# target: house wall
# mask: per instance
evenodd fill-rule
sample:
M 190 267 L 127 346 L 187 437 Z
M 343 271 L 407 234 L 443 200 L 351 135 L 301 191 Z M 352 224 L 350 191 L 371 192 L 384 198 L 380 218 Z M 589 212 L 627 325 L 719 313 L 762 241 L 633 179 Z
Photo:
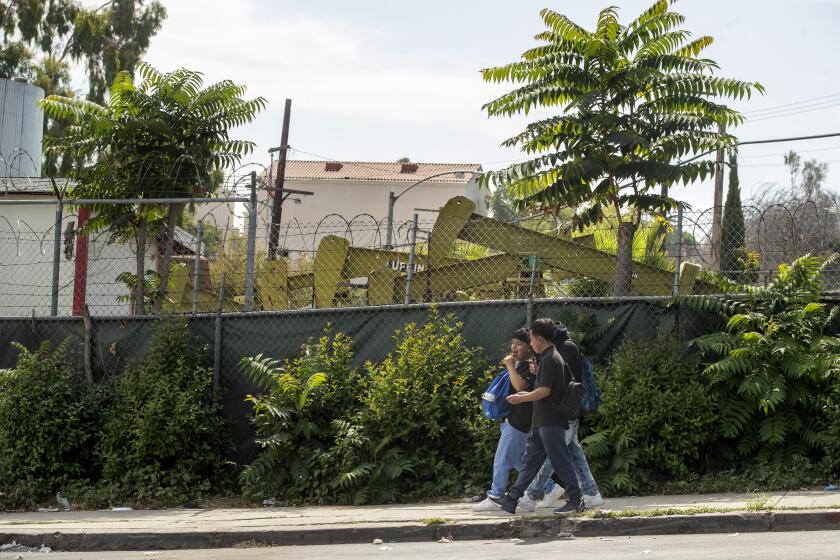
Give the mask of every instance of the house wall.
M 393 191 L 397 194 L 411 184 L 405 183 L 370 181 L 336 181 L 286 180 L 285 188 L 314 192 L 312 196 L 292 195 L 284 201 L 280 245 L 294 251 L 314 251 L 323 237 L 329 234 L 340 235 L 349 238 L 355 246 L 382 246 L 385 242 L 389 191 Z M 429 182 L 418 185 L 399 198 L 394 207 L 394 244 L 407 242 L 407 228 L 398 226 L 410 222 L 415 208 L 438 209 L 454 196 L 465 196 L 476 202 L 477 212 L 486 215 L 487 211 L 483 193 L 474 180 L 467 183 L 441 183 Z M 259 194 L 260 206 L 258 217 L 258 246 L 265 246 L 271 218 L 270 213 L 271 203 L 264 190 Z M 435 212 L 417 212 L 420 222 L 433 223 L 437 216 Z M 352 235 L 347 231 L 350 220 Z
M 29 316 L 35 310 L 36 315 L 49 315 L 51 302 L 55 207 L 51 205 L 22 205 L 0 205 L 0 316 Z M 135 272 L 134 245 L 111 242 L 107 231 L 90 235 L 88 264 L 87 301 L 92 315 L 116 315 L 129 313 L 129 302 L 121 302 L 116 299 L 129 293 L 124 284 L 115 281 L 120 272 Z M 75 266 L 75 237 L 72 242 L 73 254 L 70 260 L 64 255 L 65 243 L 63 233 L 69 222 L 77 223 L 77 216 L 66 206 L 62 224 L 58 311 L 58 315 L 71 315 Z M 147 250 L 146 269 L 154 268 L 153 252 Z

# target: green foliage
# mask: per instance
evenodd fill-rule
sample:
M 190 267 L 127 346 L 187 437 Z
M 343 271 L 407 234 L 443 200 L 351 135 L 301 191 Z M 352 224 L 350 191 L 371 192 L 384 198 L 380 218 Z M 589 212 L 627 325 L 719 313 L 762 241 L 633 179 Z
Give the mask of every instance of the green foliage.
M 333 334 L 328 326 L 322 338 L 304 344 L 298 357 L 283 363 L 261 356 L 242 358 L 241 365 L 245 375 L 264 391 L 260 396 L 249 395 L 247 399 L 253 406 L 253 422 L 257 435 L 257 443 L 265 449 L 242 473 L 241 482 L 248 495 L 277 495 L 290 502 L 306 501 L 351 500 L 340 493 L 334 497 L 330 491 L 332 483 L 339 479 L 338 469 L 327 453 L 338 444 L 365 443 L 355 439 L 348 425 L 333 423 L 345 417 L 358 406 L 358 396 L 363 386 L 358 370 L 352 366 L 353 357 L 350 339 L 342 334 Z
M 53 95 L 39 102 L 47 117 L 72 121 L 60 138 L 47 137 L 44 142 L 46 154 L 63 154 L 79 163 L 69 174 L 76 181 L 69 193 L 69 197 L 105 199 L 123 198 L 138 199 L 136 206 L 103 203 L 91 206 L 94 217 L 84 225 L 87 230 L 110 228 L 114 231 L 133 231 L 137 239 L 137 262 L 136 277 L 142 277 L 147 230 L 157 223 L 166 222 L 165 248 L 161 288 L 154 300 L 158 309 L 167 286 L 175 224 L 181 209 L 173 204 L 168 208 L 142 203 L 143 198 L 167 197 L 182 198 L 209 196 L 217 188 L 218 170 L 234 166 L 255 148 L 253 142 L 230 139 L 229 130 L 250 122 L 267 103 L 263 98 L 243 99 L 246 88 L 227 80 L 203 88 L 204 81 L 201 73 L 185 69 L 162 73 L 142 62 L 138 67 L 138 84 L 129 72 L 123 71 L 117 74 L 111 87 L 107 105 L 99 105 L 87 100 Z M 142 300 L 142 286 L 138 286 L 136 300 Z
M 75 95 L 71 82 L 70 65 L 71 58 L 85 69 L 88 86 L 87 98 L 98 103 L 104 100 L 107 86 L 120 71 L 134 72 L 135 66 L 148 48 L 151 39 L 159 30 L 167 13 L 158 0 L 116 0 L 97 6 L 75 0 L 46 1 L 42 0 L 30 0 L 22 2 L 0 2 L 0 19 L 2 23 L 3 43 L 0 47 L 0 77 L 24 76 L 43 89 L 47 96 L 56 95 L 71 97 Z M 65 176 L 72 168 L 74 160 L 55 152 L 44 153 L 42 170 L 43 176 Z M 45 135 L 49 138 L 61 137 L 71 121 L 47 115 L 44 123 Z
M 824 409 L 826 424 L 826 429 L 823 436 L 823 443 L 825 451 L 824 464 L 826 474 L 833 480 L 840 478 L 840 377 L 835 375 L 832 381 L 832 387 Z
M 95 451 L 102 462 L 102 482 L 117 487 L 116 494 L 126 499 L 169 501 L 173 503 L 182 503 L 211 492 L 226 490 L 225 452 L 230 445 L 226 425 L 220 414 L 220 406 L 212 385 L 212 372 L 201 364 L 208 351 L 191 336 L 183 320 L 162 320 L 155 329 L 149 351 L 143 361 L 129 366 L 123 375 L 114 380 L 111 401 L 107 405 L 107 420 Z
M 781 454 L 808 456 L 821 451 L 824 434 L 824 422 L 821 414 L 832 378 L 840 368 L 840 340 L 825 334 L 826 327 L 837 315 L 839 309 L 820 302 L 822 273 L 835 257 L 825 261 L 806 255 L 787 265 L 781 266 L 776 277 L 765 287 L 741 287 L 747 294 L 739 300 L 701 296 L 687 298 L 687 304 L 719 311 L 727 321 L 725 331 L 697 338 L 694 343 L 704 354 L 709 363 L 704 372 L 712 390 L 721 396 L 718 431 L 727 445 L 722 451 L 724 457 L 734 454 L 744 459 L 768 460 Z
M 15 370 L 0 370 L 0 440 L 4 449 L 0 456 L 0 509 L 31 507 L 41 499 L 65 488 L 72 481 L 87 481 L 95 478 L 97 474 L 92 448 L 99 421 L 98 394 L 85 380 L 77 366 L 78 360 L 70 352 L 71 345 L 69 341 L 54 349 L 44 342 L 34 353 L 19 345 L 15 345 L 19 353 Z
M 747 283 L 754 282 L 756 278 L 746 245 L 746 228 L 742 205 L 738 175 L 737 156 L 733 151 L 730 156 L 729 169 L 729 187 L 723 213 L 721 232 L 721 248 L 720 267 L 723 274 L 734 281 Z
M 741 99 L 763 89 L 761 85 L 713 76 L 717 64 L 698 55 L 713 42 L 711 37 L 690 38 L 690 32 L 680 28 L 684 16 L 670 10 L 671 0 L 659 0 L 627 25 L 620 24 L 615 6 L 601 10 L 595 30 L 588 30 L 548 8 L 540 12 L 546 29 L 535 37 L 542 43 L 524 53 L 519 61 L 482 71 L 485 81 L 513 83 L 516 89 L 483 106 L 490 116 L 528 115 L 536 107 L 560 112 L 529 124 L 523 132 L 503 142 L 504 146 L 517 147 L 532 159 L 483 175 L 481 181 L 515 193 L 522 205 L 548 211 L 563 207 L 576 209 L 575 224 L 580 228 L 601 222 L 608 214 L 620 221 L 629 210 L 631 221 L 621 223 L 614 294 L 627 295 L 632 275 L 631 251 L 634 232 L 645 214 L 661 215 L 677 206 L 675 200 L 659 189 L 680 183 L 688 184 L 712 174 L 714 162 L 690 157 L 735 144 L 735 137 L 717 132 L 718 124 L 733 126 L 743 121 L 741 114 L 721 103 L 722 99 Z
M 700 375 L 701 367 L 697 356 L 687 355 L 682 344 L 671 335 L 662 334 L 654 341 L 635 339 L 626 340 L 616 351 L 607 370 L 597 376 L 602 393 L 603 402 L 594 421 L 593 434 L 583 440 L 598 481 L 609 493 L 627 493 L 651 489 L 657 480 L 673 477 L 683 477 L 702 460 L 706 448 L 713 439 L 716 399 L 708 390 Z
M 401 481 L 406 497 L 416 497 L 455 494 L 462 492 L 461 473 L 476 472 L 469 467 L 476 464 L 469 419 L 480 413 L 478 406 L 480 390 L 475 378 L 483 366 L 480 349 L 468 346 L 461 332 L 462 324 L 454 322 L 452 317 L 443 317 L 434 309 L 425 325 L 410 324 L 395 334 L 396 348 L 380 365 L 368 364 L 367 390 L 363 396 L 357 420 L 375 440 L 390 437 L 396 446 L 405 449 L 413 465 L 413 470 L 405 475 Z
M 363 373 L 352 366 L 351 340 L 341 334 L 333 334 L 329 328 L 320 340 L 305 343 L 298 358 L 282 363 L 259 356 L 243 359 L 242 366 L 248 377 L 267 390 L 261 397 L 248 396 L 254 407 L 254 423 L 263 452 L 242 474 L 243 487 L 254 496 L 275 495 L 289 503 L 299 502 L 364 504 L 460 493 L 467 487 L 474 488 L 488 478 L 493 449 L 488 443 L 498 433 L 481 420 L 478 399 L 479 386 L 473 376 L 482 367 L 478 349 L 468 347 L 461 334 L 461 325 L 433 310 L 425 325 L 409 324 L 396 334 L 396 349 L 380 364 L 366 363 Z

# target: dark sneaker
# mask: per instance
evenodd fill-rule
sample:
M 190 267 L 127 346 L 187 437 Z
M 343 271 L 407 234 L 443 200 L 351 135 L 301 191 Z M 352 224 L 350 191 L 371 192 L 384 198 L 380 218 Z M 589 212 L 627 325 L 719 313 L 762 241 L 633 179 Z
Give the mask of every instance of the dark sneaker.
M 511 495 L 507 493 L 499 498 L 493 497 L 488 498 L 498 505 L 501 509 L 510 514 L 514 514 L 517 508 L 518 500 L 510 496 Z
M 568 501 L 565 505 L 559 508 L 554 510 L 553 513 L 558 516 L 569 516 L 584 511 L 584 504 L 582 500 L 577 502 Z

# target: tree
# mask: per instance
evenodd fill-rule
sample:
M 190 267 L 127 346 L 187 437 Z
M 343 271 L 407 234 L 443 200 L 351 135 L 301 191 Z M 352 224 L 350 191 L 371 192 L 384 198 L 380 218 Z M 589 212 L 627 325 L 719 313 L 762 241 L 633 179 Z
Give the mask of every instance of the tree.
M 72 170 L 71 175 L 77 182 L 69 193 L 72 198 L 137 198 L 135 206 L 100 204 L 91 209 L 97 215 L 85 225 L 90 230 L 103 228 L 128 229 L 133 232 L 137 242 L 137 279 L 143 279 L 147 226 L 162 223 L 164 208 L 141 202 L 145 198 L 164 197 L 184 198 L 206 196 L 213 192 L 218 169 L 231 167 L 253 150 L 253 142 L 229 139 L 229 129 L 249 122 L 267 104 L 262 97 L 244 101 L 245 87 L 225 80 L 203 89 L 202 73 L 183 69 L 164 74 L 142 63 L 138 68 L 142 81 L 138 86 L 127 72 L 119 72 L 111 88 L 108 104 L 104 106 L 75 98 L 51 96 L 42 102 L 45 112 L 55 118 L 71 119 L 73 123 L 61 138 L 46 138 L 46 151 L 68 153 L 74 160 L 84 162 Z M 176 219 L 183 205 L 172 204 L 168 207 L 159 293 L 155 295 L 153 310 L 158 312 L 166 292 Z M 144 282 L 138 280 L 134 302 L 144 302 Z M 143 306 L 135 303 L 136 313 L 143 314 Z
M 523 218 L 529 214 L 517 208 L 516 199 L 508 192 L 502 188 L 495 188 L 490 195 L 485 198 L 493 217 L 498 220 L 506 222 L 510 222 L 519 218 Z
M 802 197 L 806 201 L 814 201 L 815 195 L 821 192 L 823 182 L 827 176 L 828 169 L 828 165 L 813 159 L 803 162 L 801 156 L 795 152 L 791 150 L 784 157 L 784 162 L 789 168 L 791 184 L 791 193 L 794 198 Z
M 107 87 L 121 71 L 132 72 L 167 15 L 159 0 L 112 0 L 90 9 L 78 0 L 28 0 L 0 3 L 0 15 L 4 41 L 0 51 L 0 76 L 23 76 L 45 90 L 46 95 L 75 96 L 71 85 L 70 62 L 75 60 L 85 67 L 88 80 L 88 100 L 103 103 Z M 67 174 L 75 163 L 56 152 L 44 155 L 41 174 L 48 176 Z M 44 123 L 45 137 L 61 137 L 68 122 L 47 116 Z
M 482 71 L 485 81 L 517 83 L 516 89 L 483 106 L 490 116 L 528 115 L 534 108 L 563 109 L 562 113 L 533 122 L 521 133 L 503 142 L 504 146 L 517 147 L 532 158 L 481 177 L 515 193 L 523 206 L 556 213 L 558 206 L 576 209 L 575 224 L 581 229 L 610 215 L 619 221 L 615 295 L 628 295 L 631 286 L 633 238 L 645 215 L 662 216 L 677 205 L 666 188 L 680 182 L 687 184 L 712 174 L 714 163 L 708 160 L 686 161 L 693 155 L 734 145 L 735 137 L 717 132 L 719 124 L 734 126 L 744 120 L 738 112 L 716 101 L 720 98 L 743 98 L 763 89 L 761 85 L 713 76 L 717 63 L 697 56 L 713 42 L 707 35 L 690 41 L 690 32 L 679 28 L 685 18 L 670 9 L 671 0 L 659 0 L 632 22 L 622 26 L 615 7 L 601 10 L 596 29 L 590 32 L 559 13 L 544 8 L 540 13 L 547 30 L 535 36 L 542 44 L 525 52 L 520 61 Z
M 736 281 L 742 278 L 744 252 L 746 248 L 746 230 L 740 192 L 737 163 L 737 156 L 733 151 L 730 155 L 729 170 L 729 185 L 723 213 L 721 235 L 721 270 L 724 275 Z

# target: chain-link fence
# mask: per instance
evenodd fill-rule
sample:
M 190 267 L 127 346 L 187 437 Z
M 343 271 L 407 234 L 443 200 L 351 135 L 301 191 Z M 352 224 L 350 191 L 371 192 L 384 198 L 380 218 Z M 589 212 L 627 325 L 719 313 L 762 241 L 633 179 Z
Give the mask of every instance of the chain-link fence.
M 346 217 L 333 214 L 316 223 L 284 222 L 278 230 L 276 258 L 269 258 L 270 225 L 257 223 L 250 228 L 248 206 L 242 202 L 206 201 L 185 212 L 175 233 L 165 297 L 159 284 L 164 267 L 165 229 L 150 229 L 145 253 L 138 264 L 136 234 L 129 228 L 106 228 L 87 233 L 79 230 L 80 210 L 66 204 L 63 211 L 50 201 L 0 201 L 0 316 L 80 315 L 86 304 L 94 316 L 133 315 L 137 306 L 133 301 L 138 265 L 144 272 L 146 309 L 160 297 L 162 313 L 263 311 L 534 298 L 640 296 L 718 293 L 721 277 L 743 284 L 765 284 L 782 264 L 806 253 L 829 255 L 840 246 L 840 209 L 833 205 L 819 206 L 812 202 L 743 208 L 741 221 L 727 222 L 715 233 L 715 210 L 673 212 L 666 220 L 644 222 L 635 230 L 631 262 L 618 258 L 618 224 L 607 222 L 581 232 L 574 229 L 572 220 L 561 217 L 532 217 L 509 224 L 473 213 L 469 200 L 458 198 L 445 205 L 435 218 L 392 224 L 369 215 Z M 836 267 L 826 274 L 826 290 L 835 290 L 840 283 Z M 619 282 L 623 271 L 628 282 Z

